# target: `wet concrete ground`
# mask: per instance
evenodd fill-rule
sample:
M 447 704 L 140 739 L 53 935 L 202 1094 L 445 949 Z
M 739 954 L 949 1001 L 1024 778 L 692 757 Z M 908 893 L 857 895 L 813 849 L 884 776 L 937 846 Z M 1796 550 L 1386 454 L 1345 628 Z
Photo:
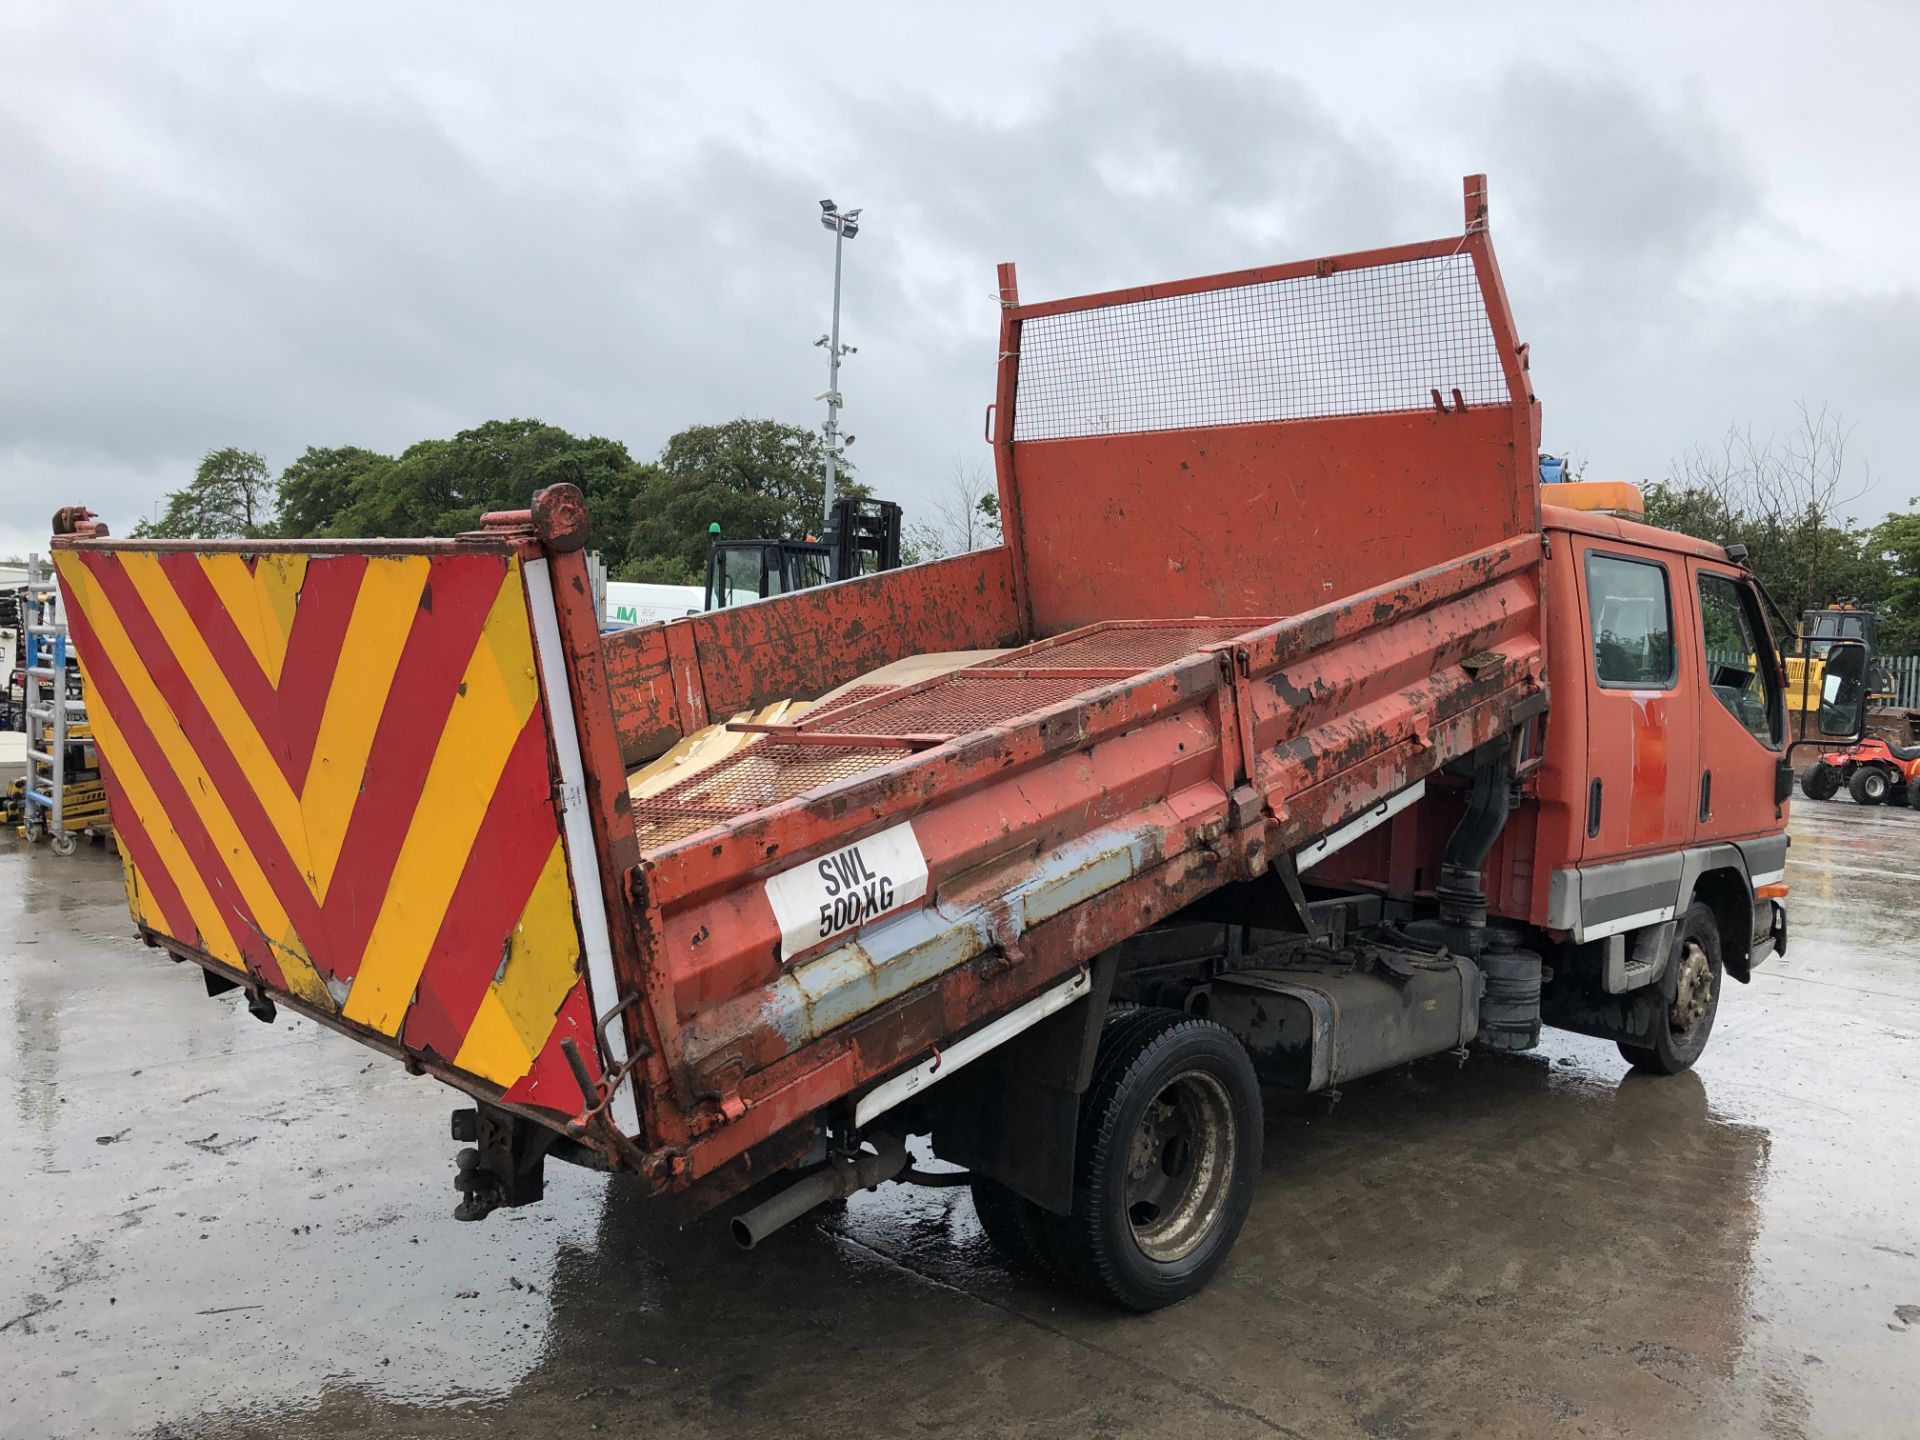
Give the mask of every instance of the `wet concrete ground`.
M 1791 954 L 1728 995 L 1698 1073 L 1666 1081 L 1629 1077 L 1611 1046 L 1553 1033 L 1535 1055 L 1426 1062 L 1270 1116 L 1262 1191 L 1232 1261 L 1207 1293 L 1158 1316 L 1123 1318 L 1004 1272 L 988 1252 L 963 1192 L 888 1189 L 741 1255 L 714 1221 L 676 1232 L 623 1185 L 551 1166 L 548 1202 L 471 1226 L 452 1221 L 451 1092 L 300 1020 L 267 1027 L 129 937 L 115 861 L 96 849 L 65 860 L 0 839 L 0 1435 L 170 1437 L 969 1434 L 1162 1436 L 1888 1436 L 1920 1434 L 1920 814 L 1837 803 L 1795 810 Z

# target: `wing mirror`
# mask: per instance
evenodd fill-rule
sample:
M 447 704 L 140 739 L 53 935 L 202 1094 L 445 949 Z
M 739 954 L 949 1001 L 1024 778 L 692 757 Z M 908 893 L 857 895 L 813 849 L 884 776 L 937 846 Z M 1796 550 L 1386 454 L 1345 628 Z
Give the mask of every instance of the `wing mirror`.
M 1845 746 L 1858 742 L 1865 736 L 1869 693 L 1870 654 L 1866 645 L 1858 640 L 1820 640 L 1825 654 L 1816 654 L 1812 637 L 1803 635 L 1800 639 L 1800 692 L 1790 697 L 1798 722 L 1794 747 L 1805 744 Z M 1808 734 L 1810 718 L 1816 733 Z
M 1869 656 L 1865 645 L 1859 642 L 1839 642 L 1827 653 L 1818 710 L 1818 725 L 1823 737 L 1858 741 L 1864 734 L 1869 691 L 1868 680 Z

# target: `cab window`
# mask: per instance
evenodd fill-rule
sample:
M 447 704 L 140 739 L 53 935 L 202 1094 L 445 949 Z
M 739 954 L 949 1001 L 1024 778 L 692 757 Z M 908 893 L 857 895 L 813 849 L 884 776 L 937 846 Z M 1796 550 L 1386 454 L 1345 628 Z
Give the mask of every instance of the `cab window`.
M 1756 611 L 1750 590 L 1732 577 L 1707 571 L 1698 577 L 1704 655 L 1709 687 L 1717 700 L 1761 743 L 1777 748 L 1784 732 L 1784 716 L 1775 696 L 1775 673 L 1765 646 L 1771 646 Z
M 1586 570 L 1596 678 L 1603 688 L 1669 689 L 1677 678 L 1666 567 L 1661 565 L 1592 551 L 1587 555 Z
M 729 545 L 718 548 L 714 556 L 718 563 L 710 567 L 713 571 L 707 608 L 713 609 L 753 602 L 761 598 L 763 582 L 763 548 L 751 545 Z

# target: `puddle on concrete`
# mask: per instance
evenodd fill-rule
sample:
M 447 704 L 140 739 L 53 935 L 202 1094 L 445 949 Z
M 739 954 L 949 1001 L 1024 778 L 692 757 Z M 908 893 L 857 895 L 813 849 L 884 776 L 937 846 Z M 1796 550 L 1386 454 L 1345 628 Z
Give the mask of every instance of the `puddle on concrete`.
M 1920 1406 L 1920 1128 L 1912 1120 L 1920 1029 L 1920 907 L 1900 880 L 1920 839 L 1920 813 L 1860 811 L 1844 802 L 1795 814 L 1793 953 L 1729 994 L 1700 1070 L 1668 1081 L 1629 1077 L 1610 1046 L 1560 1034 L 1526 1057 L 1431 1060 L 1348 1087 L 1339 1102 L 1279 1099 L 1271 1106 L 1263 1189 L 1231 1265 L 1204 1295 L 1161 1315 L 1124 1319 L 1005 1272 L 985 1246 L 964 1191 L 888 1191 L 858 1198 L 743 1256 L 716 1223 L 675 1230 L 631 1186 L 553 1166 L 546 1203 L 469 1226 L 452 1221 L 451 1093 L 304 1021 L 264 1026 L 125 934 L 117 866 L 99 853 L 59 860 L 0 840 L 0 1201 L 13 1219 L 0 1246 L 0 1431 L 8 1435 L 529 1435 L 602 1429 L 610 1433 L 996 1431 L 1133 1435 L 1895 1435 Z

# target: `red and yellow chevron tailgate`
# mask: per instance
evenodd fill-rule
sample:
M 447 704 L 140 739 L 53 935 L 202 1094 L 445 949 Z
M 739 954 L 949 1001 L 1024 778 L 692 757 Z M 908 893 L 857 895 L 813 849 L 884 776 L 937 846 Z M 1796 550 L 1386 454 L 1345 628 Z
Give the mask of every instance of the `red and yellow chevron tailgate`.
M 506 1099 L 576 1113 L 582 1101 L 558 1047 L 568 1033 L 597 1061 L 573 902 L 550 779 L 546 725 L 520 560 L 503 553 L 364 554 L 196 553 L 128 548 L 66 549 L 56 559 L 86 684 L 135 920 L 268 987 L 502 1088 Z

